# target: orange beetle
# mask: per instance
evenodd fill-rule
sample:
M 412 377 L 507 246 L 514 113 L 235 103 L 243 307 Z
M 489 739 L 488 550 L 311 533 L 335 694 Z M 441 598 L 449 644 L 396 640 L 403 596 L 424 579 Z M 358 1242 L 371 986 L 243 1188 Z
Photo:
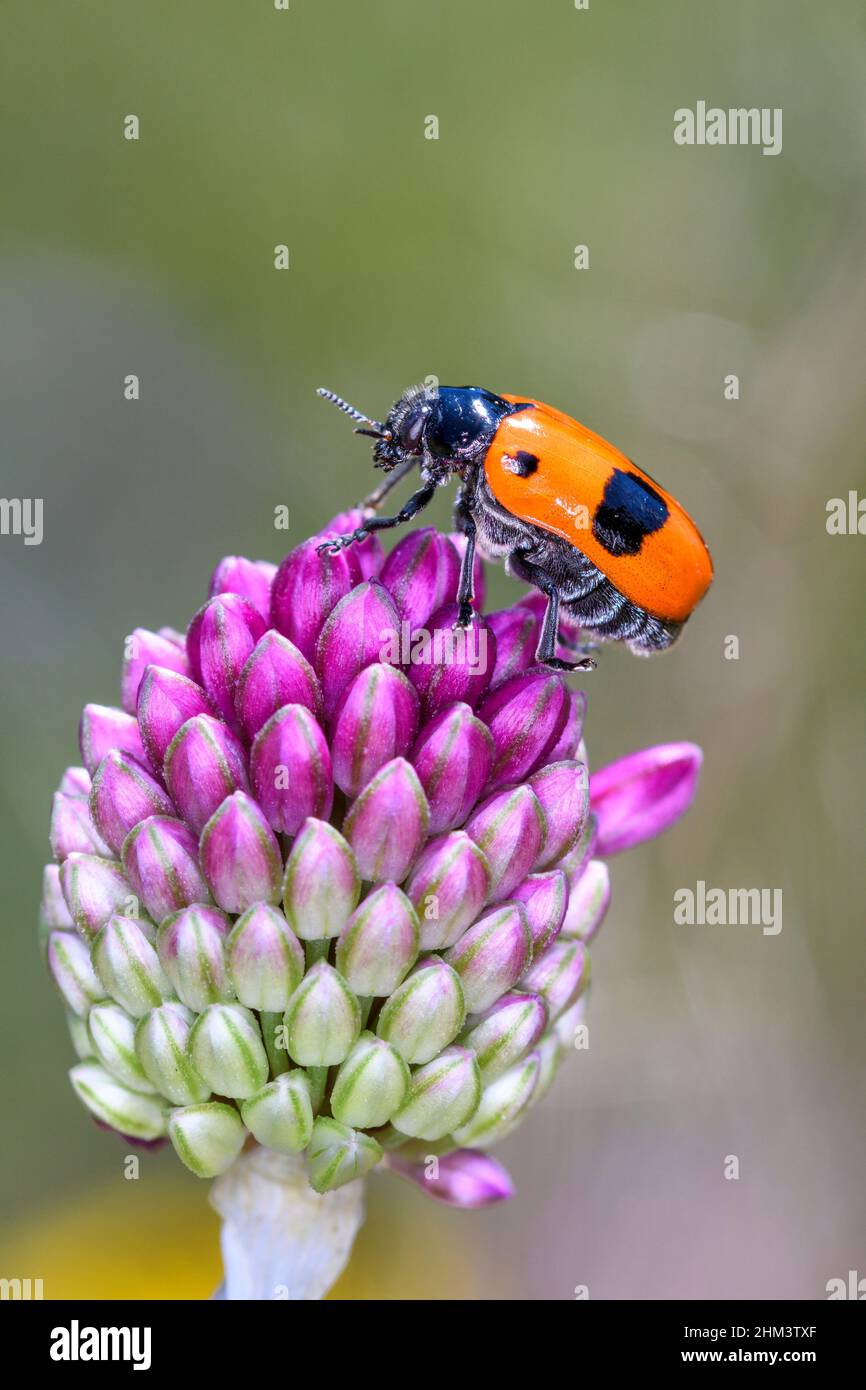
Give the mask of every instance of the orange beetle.
M 455 524 L 466 538 L 458 595 L 461 625 L 471 624 L 473 562 L 476 539 L 487 555 L 504 559 L 509 573 L 536 586 L 548 598 L 536 659 L 556 669 L 590 669 L 591 658 L 569 663 L 556 656 L 561 610 L 598 638 L 626 643 L 636 653 L 647 654 L 669 647 L 713 580 L 712 561 L 699 530 L 678 502 L 610 443 L 567 415 L 539 401 L 473 387 L 415 387 L 398 399 L 384 423 L 372 420 L 329 391 L 319 391 L 363 427 L 356 432 L 375 437 L 374 460 L 390 476 L 364 503 L 374 511 L 393 485 L 418 463 L 423 484 L 393 518 L 370 516 L 358 530 L 322 545 L 334 551 L 373 532 L 411 521 L 455 472 L 462 481 L 455 506 Z

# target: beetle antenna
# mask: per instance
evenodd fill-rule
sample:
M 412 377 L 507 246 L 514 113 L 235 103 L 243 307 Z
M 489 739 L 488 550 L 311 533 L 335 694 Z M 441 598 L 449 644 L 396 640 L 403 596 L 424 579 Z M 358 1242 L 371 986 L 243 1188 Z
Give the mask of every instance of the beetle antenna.
M 375 437 L 388 437 L 384 424 L 373 419 L 355 408 L 330 390 L 323 388 L 317 388 L 317 394 L 336 406 L 350 417 L 355 423 L 373 426 L 373 433 Z M 363 430 L 358 433 L 371 433 L 371 431 Z

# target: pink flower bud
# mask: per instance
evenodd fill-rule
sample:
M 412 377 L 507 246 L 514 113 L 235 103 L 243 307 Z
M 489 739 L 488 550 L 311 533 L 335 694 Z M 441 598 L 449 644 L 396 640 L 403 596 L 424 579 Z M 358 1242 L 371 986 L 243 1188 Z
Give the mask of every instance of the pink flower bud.
M 529 783 L 542 806 L 547 821 L 547 833 L 542 853 L 536 868 L 541 869 L 555 865 L 573 849 L 579 838 L 587 817 L 589 805 L 589 777 L 586 765 L 575 760 L 549 764 L 531 777 Z
M 491 882 L 489 868 L 484 854 L 465 831 L 459 830 L 430 841 L 417 861 L 406 886 L 406 893 L 419 917 L 422 950 L 434 950 L 453 945 L 477 917 L 488 897 Z
M 416 733 L 418 722 L 418 698 L 413 687 L 404 675 L 394 666 L 378 663 L 361 670 L 341 696 L 332 722 L 331 745 L 335 783 L 350 796 L 356 796 L 382 766 L 394 758 L 408 753 Z
M 195 833 L 200 833 L 205 823 L 226 797 L 236 790 L 249 790 L 245 753 L 239 741 L 221 721 L 203 714 L 187 721 L 176 734 L 167 751 L 164 766 L 166 782 L 176 806 Z
M 159 930 L 157 948 L 161 967 L 182 1002 L 196 1012 L 200 1012 L 210 1004 L 233 998 L 233 988 L 227 972 L 225 948 L 230 926 L 229 919 L 215 908 L 196 903 L 165 919 Z
M 358 582 L 379 576 L 384 560 L 384 554 L 381 543 L 377 535 L 373 533 L 359 543 L 353 544 L 349 551 L 358 564 L 359 577 Z M 359 507 L 339 514 L 333 518 L 323 530 L 322 537 L 347 534 L 359 529 L 364 524 L 365 514 Z
M 464 1209 L 477 1209 L 511 1198 L 514 1193 L 513 1184 L 506 1170 L 497 1162 L 482 1152 L 469 1149 L 461 1149 L 439 1157 L 434 1170 L 428 1163 L 412 1163 L 401 1157 L 400 1152 L 387 1154 L 384 1163 L 389 1170 L 413 1183 L 433 1199 L 447 1205 Z
M 427 837 L 429 821 L 428 803 L 415 771 L 405 759 L 397 758 L 385 765 L 367 785 L 350 808 L 344 823 L 344 833 L 354 853 L 362 879 L 371 882 L 402 881 L 420 852 Z
M 78 930 L 88 939 L 92 939 L 113 914 L 127 904 L 130 897 L 130 888 L 119 863 L 95 855 L 73 852 L 64 860 L 60 873 L 60 882 L 67 907 Z
M 53 798 L 49 838 L 53 856 L 58 861 L 63 861 L 71 852 L 88 853 L 110 857 L 110 850 L 96 829 L 91 817 L 88 798 L 80 796 L 70 796 L 57 792 Z
M 117 750 L 132 757 L 142 764 L 147 760 L 135 717 L 120 710 L 96 704 L 87 704 L 83 710 L 79 730 L 79 740 L 82 758 L 88 772 L 92 775 L 108 751 Z M 90 794 L 89 787 L 83 794 Z
M 471 627 L 464 629 L 456 626 L 458 611 L 457 605 L 452 603 L 440 608 L 429 619 L 428 630 L 420 642 L 417 633 L 412 642 L 411 662 L 408 674 L 421 698 L 424 715 L 429 718 L 456 701 L 464 702 L 475 709 L 487 688 L 496 660 L 496 639 L 484 619 L 476 615 Z
M 105 756 L 94 774 L 89 803 L 93 821 L 102 838 L 114 853 L 118 855 L 128 832 L 146 817 L 156 814 L 171 815 L 175 811 L 171 801 L 163 789 L 141 765 L 126 755 L 113 751 Z
M 296 646 L 274 629 L 270 629 L 259 640 L 240 672 L 235 691 L 235 707 L 240 724 L 248 738 L 252 739 L 272 716 L 286 704 L 302 704 L 318 717 L 321 707 L 321 692 L 318 680 L 312 667 Z
M 494 745 L 490 733 L 465 703 L 455 703 L 435 716 L 422 729 L 410 758 L 430 804 L 430 832 L 436 833 L 462 825 L 487 783 L 493 763 Z
M 257 609 L 245 599 L 235 594 L 226 594 L 208 601 L 191 622 L 187 638 L 187 647 L 191 665 L 212 703 L 231 728 L 237 729 L 234 695 L 240 671 L 267 626 Z
M 547 750 L 554 746 L 566 721 L 568 710 L 568 692 L 562 679 L 555 673 L 537 668 L 504 682 L 483 701 L 477 713 L 491 731 L 496 750 L 490 785 L 493 789 L 521 780 L 546 761 Z
M 225 799 L 206 824 L 201 834 L 200 847 L 201 865 L 215 901 L 228 913 L 243 913 L 255 903 L 274 903 L 279 900 L 282 875 L 282 860 L 277 840 L 257 804 L 245 792 L 237 791 Z
M 545 816 L 538 799 L 528 786 L 521 785 L 495 794 L 484 801 L 467 823 L 466 831 L 485 854 L 491 873 L 491 899 L 495 901 L 508 897 L 533 868 L 542 849 L 546 833 Z
M 526 915 L 521 905 L 511 902 L 492 910 L 464 934 L 458 942 L 444 954 L 444 959 L 460 977 L 468 1013 L 473 1014 L 486 1010 L 521 979 L 532 957 L 532 939 Z
M 330 754 L 324 734 L 310 711 L 304 705 L 292 704 L 282 708 L 263 727 L 256 736 L 251 749 L 250 770 L 255 793 L 269 823 L 275 831 L 294 835 L 307 817 L 328 818 L 333 800 L 333 780 Z
M 581 738 L 586 708 L 586 694 L 582 691 L 568 691 L 568 710 L 565 723 L 556 743 L 547 753 L 546 760 L 552 762 L 574 759 L 585 762 L 585 757 L 581 749 Z
M 524 907 L 533 941 L 533 951 L 536 956 L 542 952 L 559 933 L 565 918 L 568 901 L 568 880 L 562 869 L 555 869 L 548 872 L 532 874 L 511 891 L 511 897 Z
M 170 637 L 163 634 L 150 632 L 144 629 L 135 629 L 126 639 L 124 659 L 121 680 L 121 701 L 123 709 L 130 714 L 135 713 L 139 686 L 147 665 L 155 665 L 167 668 L 188 676 L 190 668 L 186 650 Z
M 64 795 L 88 797 L 92 786 L 91 778 L 87 769 L 83 767 L 70 767 L 65 770 L 57 790 Z
M 301 545 L 287 555 L 279 567 L 272 586 L 271 607 L 271 624 L 295 645 L 310 662 L 314 659 L 318 637 L 326 617 L 353 587 L 355 582 L 346 551 L 333 555 L 317 549 L 322 538 L 316 538 Z
M 581 941 L 559 938 L 534 960 L 521 981 L 521 988 L 541 995 L 547 1005 L 550 1021 L 554 1022 L 562 1013 L 574 1003 L 588 983 L 590 966 L 589 954 Z
M 165 917 L 191 903 L 208 901 L 208 889 L 198 864 L 198 847 L 195 838 L 183 822 L 166 816 L 154 815 L 144 820 L 130 832 L 123 846 L 123 866 L 131 887 L 154 922 L 160 923 Z
M 151 767 L 161 776 L 167 750 L 176 733 L 187 720 L 199 714 L 213 714 L 214 710 L 203 689 L 189 678 L 167 668 L 148 666 L 145 671 L 138 692 L 138 725 Z
M 487 620 L 496 638 L 496 661 L 490 684 L 492 689 L 520 674 L 534 663 L 539 637 L 539 625 L 532 610 L 518 605 L 488 615 Z
M 421 528 L 406 535 L 385 560 L 380 580 L 393 596 L 401 619 L 408 622 L 411 628 L 423 627 L 430 615 L 446 603 L 455 601 L 460 570 L 460 558 L 452 543 L 433 528 Z
M 371 580 L 357 586 L 338 604 L 324 625 L 316 648 L 316 666 L 321 680 L 325 715 L 328 719 L 333 715 L 341 695 L 359 671 L 372 663 L 390 659 L 386 654 L 397 644 L 399 622 L 396 608 L 390 595 L 378 580 Z
M 370 893 L 354 912 L 340 934 L 336 949 L 336 966 L 356 995 L 388 997 L 400 983 L 415 961 L 419 947 L 419 925 L 415 911 L 406 895 L 393 883 L 389 882 Z
M 563 937 L 575 937 L 587 942 L 593 939 L 604 918 L 610 902 L 610 883 L 608 867 L 603 860 L 593 859 L 575 880 L 570 881 L 568 908 L 562 928 Z
M 648 748 L 618 760 L 594 773 L 590 781 L 591 806 L 598 823 L 598 854 L 605 856 L 621 852 L 663 832 L 683 814 L 693 800 L 703 756 L 701 750 L 693 743 L 672 743 Z
M 271 586 L 276 573 L 276 566 L 266 561 L 254 561 L 238 556 L 229 556 L 220 561 L 213 573 L 208 593 L 211 598 L 227 593 L 237 594 L 245 598 L 260 614 L 267 624 L 270 620 L 270 604 Z

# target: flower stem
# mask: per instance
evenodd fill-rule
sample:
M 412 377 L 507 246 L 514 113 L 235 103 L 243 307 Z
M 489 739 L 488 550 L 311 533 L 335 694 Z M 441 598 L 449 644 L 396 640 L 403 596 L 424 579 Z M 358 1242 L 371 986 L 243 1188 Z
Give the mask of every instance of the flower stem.
M 221 1242 L 226 1279 L 215 1297 L 233 1300 L 272 1300 L 311 1301 L 321 1299 L 345 1267 L 364 1216 L 364 1185 L 358 1180 L 323 1196 L 313 1192 L 301 1157 L 281 1155 L 258 1146 L 242 1153 L 229 1170 L 214 1182 L 209 1198 L 222 1219 Z

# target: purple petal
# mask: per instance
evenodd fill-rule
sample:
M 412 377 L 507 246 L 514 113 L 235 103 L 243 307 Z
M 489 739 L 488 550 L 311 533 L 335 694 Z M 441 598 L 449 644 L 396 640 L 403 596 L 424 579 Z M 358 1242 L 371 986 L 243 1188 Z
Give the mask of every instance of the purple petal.
M 434 834 L 462 825 L 487 784 L 493 763 L 494 745 L 489 731 L 465 703 L 455 703 L 437 715 L 422 728 L 410 758 L 430 804 L 430 833 Z
M 521 979 L 532 958 L 532 939 L 523 905 L 512 902 L 490 910 L 451 947 L 444 954 L 443 958 L 460 977 L 468 1013 L 475 1014 L 487 1009 Z
M 102 759 L 109 751 L 116 750 L 129 755 L 142 764 L 147 760 L 135 717 L 119 709 L 95 704 L 87 704 L 83 711 L 79 728 L 79 740 L 81 755 L 87 770 L 92 776 Z M 83 794 L 89 794 L 89 788 Z
M 345 551 L 334 555 L 316 550 L 321 538 L 306 542 L 288 554 L 279 567 L 272 586 L 271 609 L 271 625 L 291 640 L 308 660 L 314 660 L 317 640 L 325 619 L 356 583 Z
M 276 630 L 270 629 L 261 637 L 241 670 L 235 691 L 235 706 L 238 718 L 246 736 L 252 739 L 277 710 L 288 704 L 302 704 L 318 717 L 321 710 L 321 689 L 313 668 L 295 645 Z
M 579 751 L 586 708 L 586 692 L 570 690 L 568 711 L 565 723 L 556 744 L 546 753 L 546 761 L 551 763 L 578 758 L 582 759 Z
M 327 820 L 334 800 L 331 758 L 324 734 L 310 711 L 304 705 L 292 704 L 281 708 L 261 729 L 253 742 L 250 759 L 250 772 L 255 793 L 269 823 L 275 831 L 294 835 L 308 816 Z
M 157 814 L 141 822 L 128 836 L 123 846 L 122 858 L 125 872 L 132 888 L 142 903 L 149 917 L 158 924 L 168 915 L 194 902 L 206 902 L 209 896 L 206 883 L 199 868 L 197 841 L 183 821 Z
M 145 671 L 139 688 L 137 705 L 139 730 L 151 766 L 161 775 L 167 750 L 176 733 L 187 720 L 203 713 L 212 715 L 214 711 L 203 689 L 189 678 L 167 668 L 148 666 Z
M 651 747 L 627 756 L 595 772 L 590 779 L 591 808 L 598 821 L 597 855 L 609 855 L 621 852 L 662 833 L 686 811 L 693 800 L 703 756 L 700 748 L 691 743 L 682 742 Z
M 276 566 L 266 561 L 254 561 L 238 556 L 229 556 L 220 561 L 212 575 L 208 594 L 211 598 L 227 593 L 233 593 L 244 597 L 260 614 L 267 624 L 270 620 L 271 585 L 276 574 Z
M 514 1194 L 514 1187 L 510 1177 L 504 1167 L 484 1153 L 469 1149 L 463 1149 L 438 1157 L 434 1165 L 428 1162 L 414 1163 L 400 1157 L 399 1152 L 386 1154 L 384 1165 L 391 1171 L 412 1182 L 433 1199 L 444 1204 L 465 1209 L 477 1209 L 511 1198 Z
M 83 767 L 69 767 L 64 772 L 57 790 L 64 795 L 88 797 L 92 786 L 91 777 L 87 769 Z M 110 751 L 107 747 L 105 751 Z
M 464 702 L 475 709 L 487 688 L 496 659 L 496 641 L 485 620 L 477 615 L 470 628 L 464 630 L 456 626 L 458 611 L 456 604 L 448 604 L 435 612 L 430 619 L 428 628 L 412 637 L 408 675 L 422 699 L 422 708 L 426 717 L 432 716 L 456 701 Z
M 399 619 L 395 605 L 386 589 L 376 579 L 360 584 L 339 602 L 327 620 L 318 641 L 316 651 L 316 667 L 321 681 L 325 716 L 331 718 L 343 692 L 359 672 L 372 663 L 388 661 L 399 640 Z
M 164 766 L 167 786 L 180 813 L 197 835 L 224 798 L 236 790 L 249 790 L 245 752 L 238 740 L 223 723 L 207 715 L 198 715 L 184 724 L 175 736 L 167 751 Z
M 201 865 L 215 900 L 223 910 L 232 914 L 244 912 L 256 902 L 275 902 L 279 899 L 282 875 L 282 861 L 278 843 L 257 804 L 242 791 L 231 794 L 214 813 L 202 831 L 200 846 Z
M 104 757 L 94 775 L 89 801 L 91 814 L 97 830 L 111 850 L 118 854 L 127 835 L 136 825 L 147 817 L 156 814 L 172 815 L 175 809 L 165 791 L 137 761 L 113 750 Z
M 396 758 L 381 769 L 353 803 L 346 817 L 343 830 L 356 858 L 361 878 L 369 882 L 402 881 L 420 852 L 427 837 L 429 822 L 429 809 L 426 797 L 414 770 L 404 758 Z
M 417 731 L 419 703 L 414 687 L 395 666 L 378 663 L 366 667 L 354 679 L 341 696 L 332 724 L 331 745 L 335 783 L 348 795 L 354 797 L 386 762 L 408 753 Z
M 496 750 L 490 785 L 493 789 L 519 781 L 547 761 L 547 752 L 558 740 L 568 714 L 568 691 L 562 679 L 555 673 L 537 668 L 506 681 L 487 696 L 477 712 L 492 734 Z
M 121 701 L 123 709 L 130 714 L 135 713 L 139 686 L 145 670 L 150 665 L 162 666 L 188 676 L 190 672 L 189 662 L 185 649 L 163 633 L 155 633 L 142 629 L 136 629 L 126 638 L 124 660 L 121 678 Z
M 576 937 L 588 943 L 595 936 L 607 912 L 611 894 L 608 865 L 602 860 L 594 858 L 576 878 L 569 877 L 569 889 L 568 908 L 562 928 L 562 937 Z
M 64 898 L 75 925 L 85 938 L 92 939 L 113 914 L 127 904 L 130 897 L 130 888 L 119 863 L 89 854 L 73 852 L 64 860 L 60 873 L 60 882 Z
M 408 622 L 413 629 L 424 626 L 431 614 L 448 602 L 455 602 L 460 570 L 460 558 L 450 541 L 433 528 L 421 528 L 406 535 L 388 556 L 381 571 L 381 581 L 393 597 L 401 619 Z

